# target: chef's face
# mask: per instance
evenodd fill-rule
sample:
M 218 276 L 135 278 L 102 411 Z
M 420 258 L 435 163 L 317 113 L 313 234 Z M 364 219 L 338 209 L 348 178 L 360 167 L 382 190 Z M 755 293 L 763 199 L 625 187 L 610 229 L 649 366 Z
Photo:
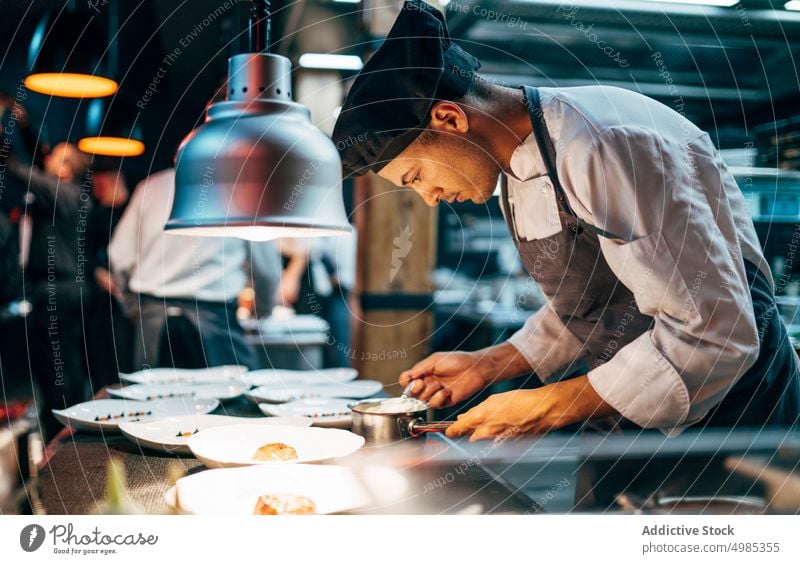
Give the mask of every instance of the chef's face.
M 479 205 L 490 199 L 495 189 L 501 168 L 497 162 L 487 151 L 479 136 L 470 130 L 469 120 L 463 110 L 456 104 L 448 102 L 440 102 L 432 109 L 432 118 L 428 128 L 410 145 L 380 171 L 379 175 L 397 185 L 415 190 L 429 206 L 435 206 L 442 200 L 452 203 L 470 200 Z

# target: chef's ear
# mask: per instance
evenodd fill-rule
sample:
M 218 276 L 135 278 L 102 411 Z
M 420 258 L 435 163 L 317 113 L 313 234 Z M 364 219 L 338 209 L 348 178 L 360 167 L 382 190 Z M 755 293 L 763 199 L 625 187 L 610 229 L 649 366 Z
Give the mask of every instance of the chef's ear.
M 448 101 L 438 101 L 431 107 L 431 119 L 429 124 L 429 128 L 437 131 L 463 134 L 469 132 L 469 121 L 467 116 L 463 109 L 456 103 Z

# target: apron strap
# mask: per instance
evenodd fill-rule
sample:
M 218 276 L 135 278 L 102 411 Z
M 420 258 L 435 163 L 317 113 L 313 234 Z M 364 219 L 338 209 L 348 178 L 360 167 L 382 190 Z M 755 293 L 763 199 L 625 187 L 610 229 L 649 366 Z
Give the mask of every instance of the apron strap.
M 544 119 L 540 96 L 538 88 L 527 85 L 522 86 L 525 96 L 525 102 L 528 107 L 533 130 L 546 170 L 554 188 L 559 209 L 576 220 L 578 230 L 585 229 L 601 237 L 620 240 L 621 238 L 609 232 L 589 224 L 576 215 L 571 207 L 565 192 L 560 182 L 556 166 L 556 151 Z

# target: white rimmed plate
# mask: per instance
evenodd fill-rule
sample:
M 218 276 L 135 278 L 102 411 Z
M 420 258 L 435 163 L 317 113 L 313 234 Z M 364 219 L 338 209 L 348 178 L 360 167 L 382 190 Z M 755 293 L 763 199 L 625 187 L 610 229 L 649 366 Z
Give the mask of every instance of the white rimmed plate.
M 280 404 L 259 403 L 259 408 L 264 413 L 271 416 L 293 416 L 310 417 L 313 421 L 312 425 L 320 427 L 349 427 L 352 422 L 351 411 L 347 404 L 352 403 L 352 399 L 328 398 L 307 398 Z
M 272 403 L 283 403 L 300 399 L 313 398 L 339 398 L 362 399 L 367 398 L 381 391 L 383 387 L 382 382 L 367 380 L 356 380 L 351 382 L 333 384 L 281 386 L 261 386 L 246 393 L 247 397 L 257 403 L 261 402 Z
M 242 376 L 248 371 L 247 367 L 234 365 L 226 365 L 224 366 L 210 367 L 198 369 L 160 368 L 155 368 L 143 370 L 131 374 L 119 373 L 120 380 L 138 384 L 167 384 L 180 383 L 195 384 L 242 382 Z
M 331 369 L 305 370 L 266 369 L 251 371 L 241 377 L 243 381 L 251 386 L 277 386 L 321 384 L 333 384 L 347 382 L 357 379 L 358 371 L 351 368 L 332 368 Z
M 318 462 L 346 456 L 358 450 L 364 443 L 364 438 L 348 431 L 337 429 L 306 428 L 282 426 L 248 425 L 244 424 L 210 428 L 193 435 L 187 443 L 193 455 L 210 468 L 230 467 L 250 465 L 268 465 Z M 254 461 L 253 456 L 259 448 L 268 443 L 283 443 L 292 447 L 297 451 L 298 458 L 290 461 Z
M 219 407 L 219 401 L 215 399 L 172 398 L 159 400 L 145 401 L 118 399 L 104 399 L 88 401 L 75 405 L 63 410 L 52 410 L 56 419 L 64 425 L 78 430 L 91 431 L 117 431 L 119 423 L 183 415 L 208 413 Z
M 215 427 L 246 424 L 251 425 L 278 425 L 285 426 L 306 427 L 311 425 L 311 419 L 303 417 L 261 417 L 251 418 L 204 414 L 180 416 L 137 422 L 124 422 L 119 425 L 120 430 L 130 441 L 143 447 L 173 453 L 191 453 L 187 444 L 190 437 L 200 431 Z
M 120 398 L 143 401 L 157 399 L 181 397 L 191 397 L 199 399 L 217 399 L 224 401 L 236 398 L 242 395 L 248 388 L 246 384 L 231 382 L 218 382 L 202 384 L 174 383 L 164 384 L 135 384 L 121 388 L 108 388 L 109 395 Z
M 296 464 L 288 465 L 254 466 L 203 471 L 180 479 L 165 495 L 165 501 L 180 513 L 203 515 L 252 515 L 259 497 L 268 494 L 288 494 L 305 496 L 313 501 L 319 514 L 327 514 L 347 512 L 371 504 L 371 498 L 352 470 L 346 467 L 334 465 L 316 465 Z

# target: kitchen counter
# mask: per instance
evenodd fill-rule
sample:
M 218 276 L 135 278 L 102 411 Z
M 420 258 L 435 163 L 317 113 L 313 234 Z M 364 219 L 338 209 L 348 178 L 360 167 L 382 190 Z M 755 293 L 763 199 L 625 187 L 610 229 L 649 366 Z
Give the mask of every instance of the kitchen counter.
M 408 483 L 403 495 L 390 503 L 359 511 L 377 514 L 534 514 L 538 513 L 662 511 L 659 500 L 693 500 L 694 505 L 670 509 L 670 512 L 707 513 L 727 512 L 730 508 L 707 501 L 722 498 L 757 501 L 743 509 L 747 512 L 788 512 L 784 509 L 767 508 L 765 503 L 773 494 L 759 480 L 730 471 L 726 465 L 742 455 L 779 470 L 796 473 L 800 458 L 800 429 L 688 430 L 672 439 L 654 431 L 613 434 L 585 431 L 506 441 L 454 442 L 441 435 L 429 435 L 427 439 L 409 440 L 392 446 L 366 447 L 336 463 L 362 468 L 372 464 L 390 467 Z M 119 434 L 92 434 L 65 429 L 48 445 L 38 477 L 42 504 L 36 510 L 52 514 L 87 514 L 93 512 L 104 495 L 106 465 L 112 456 L 124 461 L 131 497 L 149 513 L 165 513 L 169 510 L 162 498 L 169 487 L 168 476 L 170 463 L 177 460 L 188 475 L 206 469 L 196 458 L 141 449 Z M 215 413 L 248 417 L 262 416 L 255 405 L 244 399 L 224 403 Z
M 512 487 L 502 478 L 476 461 L 457 454 L 457 447 L 443 436 L 407 441 L 398 446 L 365 448 L 341 461 L 353 465 L 378 463 L 391 466 L 407 479 L 409 486 L 407 494 L 392 504 L 367 509 L 361 512 L 396 514 L 440 514 L 471 513 L 502 514 L 535 513 L 542 510 L 534 501 Z M 205 466 L 193 457 L 175 455 L 142 449 L 119 434 L 95 434 L 64 429 L 48 444 L 39 475 L 42 510 L 48 514 L 88 514 L 93 512 L 104 495 L 106 466 L 111 457 L 121 459 L 126 467 L 130 497 L 149 513 L 160 514 L 170 511 L 162 498 L 169 487 L 168 469 L 171 462 L 177 460 L 188 474 L 204 470 Z M 250 417 L 262 416 L 256 406 L 244 398 L 224 404 L 213 413 Z

